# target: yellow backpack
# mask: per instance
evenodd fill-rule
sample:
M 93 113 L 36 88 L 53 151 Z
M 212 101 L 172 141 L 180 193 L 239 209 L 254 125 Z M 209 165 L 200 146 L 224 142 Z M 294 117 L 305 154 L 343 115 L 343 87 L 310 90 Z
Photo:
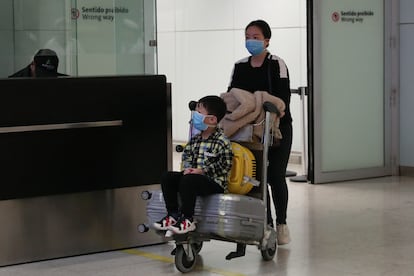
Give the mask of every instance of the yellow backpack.
M 230 174 L 228 180 L 228 193 L 240 194 L 244 195 L 251 191 L 253 187 L 254 178 L 256 177 L 256 161 L 255 157 L 251 151 L 247 148 L 235 142 L 230 142 L 232 143 L 233 157 L 233 162 Z

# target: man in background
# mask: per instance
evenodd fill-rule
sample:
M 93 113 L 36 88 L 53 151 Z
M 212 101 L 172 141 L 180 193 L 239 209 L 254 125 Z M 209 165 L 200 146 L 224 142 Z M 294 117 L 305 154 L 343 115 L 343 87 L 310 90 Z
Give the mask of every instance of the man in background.
M 58 72 L 59 59 L 55 51 L 48 49 L 40 49 L 35 55 L 32 62 L 28 66 L 9 76 L 9 78 L 28 77 L 51 77 L 68 76 Z

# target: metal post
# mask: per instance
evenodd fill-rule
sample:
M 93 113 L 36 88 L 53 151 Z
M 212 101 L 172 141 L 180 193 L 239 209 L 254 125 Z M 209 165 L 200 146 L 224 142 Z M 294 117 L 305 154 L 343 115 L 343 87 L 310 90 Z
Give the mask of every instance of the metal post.
M 306 182 L 308 181 L 307 174 L 307 164 L 308 160 L 307 151 L 307 132 L 306 115 L 305 111 L 306 105 L 305 96 L 307 93 L 307 87 L 299 87 L 300 94 L 300 98 L 302 103 L 301 113 L 302 121 L 302 128 L 303 146 L 303 150 L 301 155 L 301 159 L 302 167 L 304 174 L 288 178 L 292 181 L 295 182 Z

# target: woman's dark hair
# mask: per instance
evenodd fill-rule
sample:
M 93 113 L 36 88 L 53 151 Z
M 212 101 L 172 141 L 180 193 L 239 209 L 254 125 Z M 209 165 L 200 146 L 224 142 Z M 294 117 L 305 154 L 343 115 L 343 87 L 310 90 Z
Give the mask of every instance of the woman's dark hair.
M 217 122 L 221 121 L 225 115 L 227 111 L 227 107 L 226 104 L 222 98 L 218 96 L 213 95 L 207 96 L 201 98 L 201 99 L 197 102 L 205 108 L 209 115 L 213 115 L 217 117 Z
M 262 32 L 264 36 L 265 39 L 270 39 L 271 37 L 271 29 L 267 22 L 266 22 L 263 20 L 255 20 L 251 22 L 246 26 L 245 30 L 246 32 L 248 28 L 252 26 L 258 27 Z

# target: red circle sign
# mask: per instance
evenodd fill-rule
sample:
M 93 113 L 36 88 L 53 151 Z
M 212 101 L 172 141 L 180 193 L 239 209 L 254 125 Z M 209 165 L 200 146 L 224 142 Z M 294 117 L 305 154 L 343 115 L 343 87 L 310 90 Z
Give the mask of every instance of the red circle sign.
M 73 19 L 77 19 L 79 18 L 79 14 L 80 14 L 79 10 L 75 8 L 72 8 L 71 11 L 71 18 Z
M 331 17 L 334 22 L 338 22 L 340 18 L 340 16 L 338 12 L 334 12 Z

